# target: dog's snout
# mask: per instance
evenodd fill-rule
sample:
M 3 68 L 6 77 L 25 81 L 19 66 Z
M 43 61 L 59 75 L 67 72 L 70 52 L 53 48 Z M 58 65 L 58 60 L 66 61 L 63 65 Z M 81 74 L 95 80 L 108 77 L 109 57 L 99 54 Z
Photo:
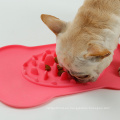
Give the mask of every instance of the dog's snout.
M 81 76 L 77 77 L 79 78 L 89 78 L 91 76 L 89 75 L 83 75 Z

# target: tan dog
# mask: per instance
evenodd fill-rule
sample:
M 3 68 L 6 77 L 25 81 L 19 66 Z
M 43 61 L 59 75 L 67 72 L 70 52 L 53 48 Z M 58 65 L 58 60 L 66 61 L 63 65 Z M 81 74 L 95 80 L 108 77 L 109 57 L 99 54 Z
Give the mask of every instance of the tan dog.
M 120 0 L 85 0 L 83 6 L 79 9 L 77 14 L 75 18 L 72 22 L 65 22 L 53 16 L 49 15 L 42 14 L 41 17 L 42 21 L 54 32 L 57 38 L 56 49 L 56 51 L 59 63 L 69 71 L 71 75 L 75 77 L 81 82 L 95 81 L 103 70 L 110 65 L 111 62 L 113 57 L 113 53 L 116 48 L 118 44 L 118 40 L 120 33 Z

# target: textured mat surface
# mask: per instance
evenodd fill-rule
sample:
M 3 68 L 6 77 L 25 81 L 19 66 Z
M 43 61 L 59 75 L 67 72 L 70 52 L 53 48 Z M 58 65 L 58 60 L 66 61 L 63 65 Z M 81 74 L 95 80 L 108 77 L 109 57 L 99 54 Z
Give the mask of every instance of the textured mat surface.
M 65 72 L 63 72 L 61 76 L 58 76 L 57 72 L 58 74 L 57 64 L 54 59 L 56 57 L 55 50 L 55 44 L 51 44 L 51 45 L 38 46 L 34 47 L 29 47 L 18 45 L 13 45 L 7 46 L 0 48 L 0 101 L 10 106 L 18 108 L 24 108 L 37 106 L 44 103 L 48 102 L 50 100 L 55 97 L 71 94 L 83 92 L 102 88 L 120 90 L 120 78 L 118 74 L 118 69 L 120 65 L 120 45 L 118 45 L 118 47 L 115 51 L 114 58 L 112 62 L 109 67 L 106 68 L 97 80 L 96 82 L 83 84 L 78 83 Z M 45 66 L 46 64 L 50 66 L 52 70 L 48 71 L 45 70 Z

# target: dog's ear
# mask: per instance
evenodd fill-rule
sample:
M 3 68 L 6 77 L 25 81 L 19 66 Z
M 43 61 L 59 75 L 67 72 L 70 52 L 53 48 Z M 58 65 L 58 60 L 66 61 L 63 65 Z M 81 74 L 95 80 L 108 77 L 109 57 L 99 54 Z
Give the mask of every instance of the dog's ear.
M 52 32 L 56 34 L 56 35 L 62 32 L 63 29 L 65 29 L 67 23 L 61 20 L 60 19 L 50 15 L 42 14 L 41 17 L 42 21 L 48 26 L 51 31 L 54 31 Z
M 84 57 L 85 59 L 90 58 L 91 59 L 92 58 L 96 58 L 98 60 L 104 59 L 104 58 L 109 56 L 111 53 L 110 51 L 101 45 L 99 44 L 91 43 L 88 45 L 87 54 L 84 55 Z

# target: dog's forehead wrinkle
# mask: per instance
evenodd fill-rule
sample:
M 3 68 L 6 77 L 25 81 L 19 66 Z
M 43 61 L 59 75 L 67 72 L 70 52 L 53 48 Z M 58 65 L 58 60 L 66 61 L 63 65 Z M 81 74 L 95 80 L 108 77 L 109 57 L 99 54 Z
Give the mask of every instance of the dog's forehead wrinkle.
M 74 66 L 78 67 L 82 65 L 83 66 L 84 64 L 84 66 L 88 63 L 86 61 L 80 60 L 73 63 L 76 65 Z
M 78 67 L 82 65 L 83 66 L 84 64 L 84 66 L 90 63 L 88 63 L 88 60 L 87 60 L 82 57 L 76 57 L 74 63 L 76 67 Z

